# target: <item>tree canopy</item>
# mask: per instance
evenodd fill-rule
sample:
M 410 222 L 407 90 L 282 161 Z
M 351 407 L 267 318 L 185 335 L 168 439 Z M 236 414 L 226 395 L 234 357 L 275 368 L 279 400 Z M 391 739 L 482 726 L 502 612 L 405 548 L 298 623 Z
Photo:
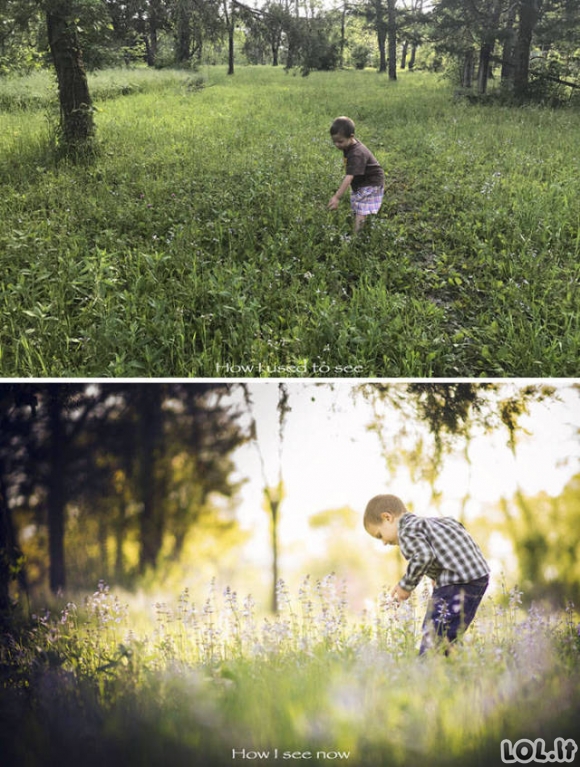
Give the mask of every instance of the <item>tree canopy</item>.
M 365 66 L 371 57 L 371 33 L 375 40 L 377 68 L 396 81 L 398 68 L 415 68 L 418 47 L 432 51 L 422 66 L 458 68 L 460 85 L 470 90 L 475 79 L 479 94 L 484 94 L 495 65 L 501 65 L 501 84 L 519 101 L 532 96 L 562 100 L 573 89 L 580 87 L 577 42 L 580 25 L 580 7 L 571 0 L 474 0 L 467 4 L 459 0 L 435 0 L 427 9 L 422 0 L 343 0 L 332 10 L 317 2 L 301 4 L 298 0 L 268 0 L 260 8 L 235 0 L 0 0 L 0 74 L 27 71 L 53 63 L 57 78 L 60 118 L 58 147 L 72 159 L 85 158 L 95 145 L 94 111 L 85 69 L 142 62 L 152 67 L 172 65 L 196 67 L 203 61 L 227 60 L 228 74 L 234 75 L 237 46 L 249 62 L 300 67 L 304 76 L 313 70 L 332 70 L 348 62 L 357 67 Z

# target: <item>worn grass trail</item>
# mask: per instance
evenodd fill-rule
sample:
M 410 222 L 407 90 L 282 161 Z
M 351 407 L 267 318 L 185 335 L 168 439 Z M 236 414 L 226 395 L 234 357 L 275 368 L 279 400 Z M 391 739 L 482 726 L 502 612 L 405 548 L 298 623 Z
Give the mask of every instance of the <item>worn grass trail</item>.
M 578 324 L 578 164 L 580 141 L 577 112 L 453 103 L 447 84 L 427 74 L 404 74 L 395 85 L 371 72 L 314 73 L 305 79 L 270 68 L 245 68 L 229 79 L 220 68 L 204 71 L 205 89 L 196 74 L 112 72 L 93 78 L 100 152 L 92 164 L 74 167 L 53 161 L 49 143 L 55 120 L 33 88 L 28 101 L 12 83 L 0 84 L 0 315 L 0 376 L 226 376 L 233 375 L 484 376 L 575 376 L 580 340 Z M 358 136 L 373 150 L 387 171 L 387 191 L 382 212 L 360 237 L 353 240 L 347 200 L 336 214 L 325 209 L 342 176 L 341 158 L 328 139 L 328 125 L 340 113 L 355 118 Z

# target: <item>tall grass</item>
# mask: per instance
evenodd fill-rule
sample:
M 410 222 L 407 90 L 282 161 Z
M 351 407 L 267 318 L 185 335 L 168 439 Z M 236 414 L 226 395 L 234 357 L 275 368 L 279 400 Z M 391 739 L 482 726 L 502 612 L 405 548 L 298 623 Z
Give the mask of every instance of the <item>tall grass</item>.
M 177 86 L 195 87 L 203 81 L 203 76 L 169 69 L 157 71 L 153 75 L 148 69 L 130 67 L 91 72 L 88 76 L 91 98 L 97 103 L 118 97 L 144 92 L 161 92 Z M 54 74 L 46 69 L 25 76 L 19 75 L 3 76 L 0 82 L 0 111 L 13 112 L 17 110 L 53 109 L 56 104 L 57 83 Z
M 315 584 L 307 577 L 294 596 L 279 582 L 280 614 L 263 617 L 250 596 L 242 598 L 228 588 L 218 595 L 213 585 L 205 599 L 195 604 L 186 588 L 173 603 L 156 602 L 144 611 L 133 612 L 103 584 L 79 606 L 71 603 L 51 614 L 42 611 L 23 633 L 6 636 L 2 651 L 1 705 L 5 716 L 0 736 L 6 764 L 48 765 L 56 763 L 162 765 L 222 765 L 254 758 L 266 764 L 305 758 L 319 764 L 338 759 L 357 766 L 387 764 L 399 767 L 420 763 L 467 766 L 499 763 L 502 739 L 569 738 L 576 732 L 579 639 L 572 608 L 558 617 L 531 607 L 526 613 L 519 608 L 516 590 L 502 603 L 488 599 L 464 641 L 451 656 L 416 656 L 425 596 L 397 608 L 382 593 L 364 614 L 351 614 L 345 590 L 331 574 Z M 283 755 L 309 753 L 311 757 Z
M 56 164 L 49 145 L 55 117 L 47 107 L 21 109 L 11 82 L 0 84 L 0 149 L 1 375 L 166 376 L 291 375 L 430 376 L 575 376 L 578 351 L 578 166 L 580 131 L 574 111 L 454 103 L 445 84 L 428 74 L 403 74 L 395 85 L 371 72 L 313 73 L 306 79 L 269 68 L 245 68 L 229 79 L 221 68 L 198 74 L 118 71 L 93 77 L 100 155 L 90 166 Z M 341 158 L 328 139 L 329 122 L 341 112 L 354 117 L 360 138 L 375 152 L 387 171 L 387 191 L 381 215 L 357 238 L 353 239 L 347 201 L 336 215 L 325 208 L 341 177 Z

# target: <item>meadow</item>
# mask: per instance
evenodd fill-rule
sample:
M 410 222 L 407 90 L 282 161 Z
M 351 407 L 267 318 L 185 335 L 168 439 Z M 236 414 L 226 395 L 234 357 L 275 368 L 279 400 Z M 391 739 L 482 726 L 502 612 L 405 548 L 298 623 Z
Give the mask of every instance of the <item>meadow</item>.
M 580 242 L 578 196 L 580 133 L 577 109 L 473 103 L 453 96 L 451 83 L 431 73 L 402 73 L 395 84 L 371 71 L 312 72 L 307 78 L 275 68 L 245 67 L 229 78 L 221 67 L 192 72 L 117 70 L 90 75 L 90 85 L 96 109 L 98 152 L 92 160 L 76 165 L 58 158 L 54 150 L 57 121 L 54 86 L 48 74 L 0 80 L 0 376 L 127 376 L 162 377 L 295 376 L 426 377 L 527 376 L 567 377 L 576 375 L 580 343 L 578 269 Z M 388 173 L 385 201 L 380 215 L 355 238 L 347 199 L 336 213 L 325 210 L 342 177 L 342 159 L 329 140 L 329 122 L 341 113 L 356 120 L 358 137 L 374 151 Z
M 352 767 L 429 765 L 435 767 L 468 767 L 500 765 L 500 742 L 543 739 L 548 751 L 558 738 L 574 740 L 580 708 L 578 693 L 579 620 L 572 606 L 558 614 L 533 606 L 522 610 L 518 589 L 485 600 L 475 624 L 449 657 L 436 653 L 419 658 L 416 651 L 426 594 L 418 594 L 411 602 L 397 607 L 381 592 L 361 614 L 351 612 L 346 587 L 332 574 L 314 583 L 308 576 L 293 595 L 279 581 L 280 614 L 266 616 L 252 598 L 212 585 L 197 604 L 187 588 L 176 598 L 166 602 L 134 601 L 131 607 L 103 583 L 81 601 L 39 611 L 1 644 L 0 735 L 4 765 L 35 766 L 58 764 L 160 766 L 304 763 L 348 763 Z

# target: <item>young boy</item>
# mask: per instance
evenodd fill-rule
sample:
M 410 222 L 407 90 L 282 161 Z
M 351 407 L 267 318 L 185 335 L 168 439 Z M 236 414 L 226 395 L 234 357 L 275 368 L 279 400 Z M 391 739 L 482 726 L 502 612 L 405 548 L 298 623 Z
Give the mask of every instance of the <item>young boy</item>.
M 384 171 L 372 153 L 359 141 L 355 137 L 355 124 L 349 117 L 339 117 L 331 124 L 330 133 L 334 144 L 336 148 L 343 151 L 346 174 L 340 186 L 328 204 L 328 209 L 337 210 L 340 199 L 349 187 L 351 187 L 351 207 L 355 217 L 354 229 L 356 234 L 364 223 L 367 215 L 378 213 L 381 206 L 384 192 Z
M 451 643 L 464 633 L 473 620 L 489 582 L 489 567 L 479 547 L 461 524 L 451 517 L 437 518 L 425 518 L 409 513 L 401 500 L 395 495 L 378 495 L 371 499 L 366 508 L 364 518 L 365 529 L 370 535 L 386 544 L 399 545 L 403 555 L 408 561 L 406 573 L 390 594 L 399 601 L 407 600 L 424 574 L 433 579 L 435 585 L 423 624 L 423 633 L 420 654 L 424 653 L 433 643 L 434 638 L 439 641 L 444 639 Z

